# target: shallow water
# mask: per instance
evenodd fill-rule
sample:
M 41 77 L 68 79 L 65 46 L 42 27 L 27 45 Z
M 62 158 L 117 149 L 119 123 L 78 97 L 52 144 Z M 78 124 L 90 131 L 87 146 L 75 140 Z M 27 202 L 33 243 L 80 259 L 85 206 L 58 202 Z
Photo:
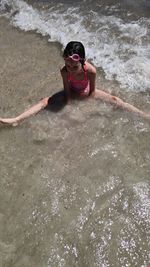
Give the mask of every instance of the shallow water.
M 1 130 L 0 148 L 1 166 L 1 224 L 3 231 L 1 236 L 2 266 L 89 266 L 148 266 L 149 258 L 149 217 L 150 213 L 149 192 L 149 177 L 150 173 L 149 164 L 150 157 L 149 150 L 150 133 L 148 125 L 140 120 L 135 120 L 129 116 L 121 114 L 118 110 L 111 115 L 111 109 L 102 104 L 89 104 L 88 109 L 82 102 L 72 108 L 66 107 L 62 112 L 55 114 L 48 111 L 43 112 L 17 128 Z M 100 108 L 101 114 L 97 109 Z
M 106 80 L 118 82 L 123 91 L 124 88 L 130 91 L 141 92 L 149 92 L 150 84 L 150 62 L 149 58 L 150 44 L 150 8 L 149 1 L 145 0 L 142 1 L 138 0 L 123 1 L 118 0 L 96 1 L 87 0 L 81 1 L 58 1 L 36 1 L 32 0 L 28 1 L 18 0 L 1 0 L 0 5 L 0 15 L 8 17 L 10 21 L 14 26 L 26 31 L 34 31 L 48 37 L 49 42 L 59 42 L 64 47 L 71 40 L 77 40 L 82 41 L 86 49 L 86 57 L 92 61 L 96 67 L 100 68 L 104 71 Z
M 11 267 L 29 266 L 36 267 L 68 267 L 72 266 L 83 267 L 92 267 L 149 266 L 150 244 L 150 211 L 149 186 L 150 168 L 149 164 L 150 158 L 150 131 L 149 122 L 123 111 L 113 109 L 110 105 L 91 100 L 82 102 L 73 101 L 72 106 L 66 106 L 58 112 L 52 111 L 44 111 L 15 128 L 0 127 L 0 179 L 1 183 L 0 192 L 0 266 Z M 1 54 L 0 63 L 2 67 L 5 58 L 5 68 L 1 75 L 1 116 L 9 116 L 19 113 L 44 96 L 55 92 L 61 89 L 61 82 L 58 73 L 58 65 L 62 64 L 60 47 L 54 43 L 47 46 L 47 41 L 39 36 L 18 31 L 1 20 Z M 142 107 L 149 106 L 149 95 L 129 94 L 128 98 Z M 108 90 L 119 90 L 113 82 L 109 83 L 102 81 L 104 87 L 109 84 Z M 100 77 L 98 73 L 98 86 Z

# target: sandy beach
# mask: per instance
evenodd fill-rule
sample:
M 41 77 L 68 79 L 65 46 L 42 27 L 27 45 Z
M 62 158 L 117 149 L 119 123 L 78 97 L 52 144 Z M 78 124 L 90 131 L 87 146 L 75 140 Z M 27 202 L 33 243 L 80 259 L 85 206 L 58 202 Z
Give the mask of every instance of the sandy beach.
M 55 43 L 49 45 L 46 38 L 41 38 L 41 36 L 33 33 L 26 33 L 11 26 L 7 20 L 3 18 L 0 18 L 0 78 L 1 82 L 0 105 L 0 112 L 2 117 L 11 117 L 16 115 L 23 111 L 33 104 L 39 101 L 43 97 L 48 96 L 62 89 L 61 78 L 59 75 L 59 68 L 63 62 L 61 57 L 59 44 Z M 26 179 L 20 184 L 18 178 L 22 177 L 21 170 L 24 164 L 24 161 L 22 157 L 22 167 L 17 167 L 18 169 L 15 175 L 13 175 L 14 163 L 12 163 L 17 145 L 15 141 L 17 137 L 15 130 L 11 133 L 11 129 L 6 129 L 2 125 L 1 130 L 1 167 L 0 174 L 1 184 L 0 201 L 1 205 L 0 212 L 0 262 L 0 266 L 32 266 L 32 260 L 22 254 L 21 259 L 16 261 L 16 255 L 18 259 L 16 251 L 17 249 L 15 238 L 11 236 L 12 232 L 15 231 L 15 227 L 16 223 L 14 221 L 11 229 L 11 225 L 12 217 L 16 217 L 16 208 L 19 211 L 23 204 L 19 196 L 24 197 L 24 189 L 27 189 L 24 183 L 28 183 Z M 27 155 L 23 147 L 16 158 L 18 161 L 23 151 Z M 44 138 L 40 134 L 37 138 L 37 142 Z M 35 181 L 31 181 L 31 177 L 29 174 L 32 187 Z M 26 137 L 26 142 L 30 142 L 27 136 Z M 14 137 L 9 137 L 12 136 L 14 131 Z M 14 180 L 18 180 L 17 184 Z M 27 209 L 31 209 L 25 205 Z
M 26 33 L 11 26 L 7 20 L 3 18 L 0 18 L 0 36 L 1 42 L 0 59 L 1 73 L 0 71 L 1 87 L 1 117 L 6 116 L 15 116 L 31 105 L 35 103 L 45 96 L 48 96 L 61 90 L 62 88 L 62 82 L 59 70 L 63 63 L 61 47 L 58 43 L 48 43 L 46 36 L 45 38 L 33 32 Z M 97 74 L 97 87 L 116 95 L 144 110 L 148 110 L 149 106 L 149 92 L 134 93 L 119 89 L 119 85 L 115 82 L 105 80 L 103 71 L 100 69 Z
M 0 127 L 0 220 L 0 267 L 86 267 L 109 266 L 114 267 L 127 266 L 143 266 L 148 267 L 149 243 L 149 183 L 150 171 L 149 164 L 150 156 L 149 151 L 150 135 L 149 122 L 123 111 L 113 109 L 113 107 L 104 103 L 88 101 L 88 105 L 84 105 L 83 101 L 73 103 L 72 107 L 67 106 L 59 112 L 44 111 L 33 117 L 16 127 Z M 0 100 L 0 117 L 13 117 L 44 97 L 62 90 L 62 84 L 59 69 L 63 63 L 61 48 L 58 43 L 48 43 L 47 38 L 33 32 L 24 32 L 11 26 L 6 19 L 0 17 L 0 77 L 1 81 Z M 120 90 L 116 82 L 106 81 L 101 70 L 99 70 L 97 80 L 100 85 L 100 76 L 103 88 L 122 97 L 131 103 L 136 105 L 144 110 L 149 109 L 149 93 L 128 93 Z
M 63 62 L 60 51 L 61 51 L 59 46 L 57 43 L 53 43 L 49 44 L 46 37 L 41 39 L 41 36 L 33 33 L 26 33 L 18 29 L 16 29 L 12 26 L 5 19 L 1 18 L 0 21 L 0 38 L 1 42 L 0 59 L 1 73 L 0 71 L 1 83 L 1 116 L 12 116 L 22 111 L 30 105 L 39 101 L 42 97 L 49 96 L 54 93 L 62 89 L 61 76 L 60 78 L 59 70 Z

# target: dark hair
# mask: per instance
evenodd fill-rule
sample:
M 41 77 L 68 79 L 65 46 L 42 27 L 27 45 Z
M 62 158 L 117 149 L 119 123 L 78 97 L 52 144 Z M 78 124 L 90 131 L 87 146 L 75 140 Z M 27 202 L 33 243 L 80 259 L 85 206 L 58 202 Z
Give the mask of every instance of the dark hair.
M 77 54 L 83 59 L 79 61 L 82 63 L 80 64 L 84 65 L 85 59 L 85 49 L 82 43 L 77 41 L 73 41 L 69 42 L 66 46 L 64 50 L 63 57 L 73 56 L 71 55 L 76 54 Z

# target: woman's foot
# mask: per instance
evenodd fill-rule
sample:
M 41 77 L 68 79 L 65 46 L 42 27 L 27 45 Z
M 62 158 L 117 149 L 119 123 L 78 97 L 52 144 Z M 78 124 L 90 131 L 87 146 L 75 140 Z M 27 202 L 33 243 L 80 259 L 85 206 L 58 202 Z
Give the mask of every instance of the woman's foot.
M 7 119 L 3 118 L 0 118 L 0 123 L 8 125 L 17 126 L 18 125 L 18 121 L 14 118 L 5 118 Z

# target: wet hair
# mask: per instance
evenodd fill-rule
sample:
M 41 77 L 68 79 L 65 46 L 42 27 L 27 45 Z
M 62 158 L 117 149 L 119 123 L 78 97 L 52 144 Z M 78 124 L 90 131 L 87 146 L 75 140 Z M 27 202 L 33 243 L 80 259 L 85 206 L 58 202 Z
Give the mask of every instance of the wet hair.
M 85 49 L 82 43 L 77 41 L 73 41 L 69 42 L 66 46 L 64 50 L 63 56 L 64 58 L 70 56 L 72 56 L 74 54 L 78 54 L 82 59 L 80 61 L 82 65 L 84 65 L 85 59 Z

